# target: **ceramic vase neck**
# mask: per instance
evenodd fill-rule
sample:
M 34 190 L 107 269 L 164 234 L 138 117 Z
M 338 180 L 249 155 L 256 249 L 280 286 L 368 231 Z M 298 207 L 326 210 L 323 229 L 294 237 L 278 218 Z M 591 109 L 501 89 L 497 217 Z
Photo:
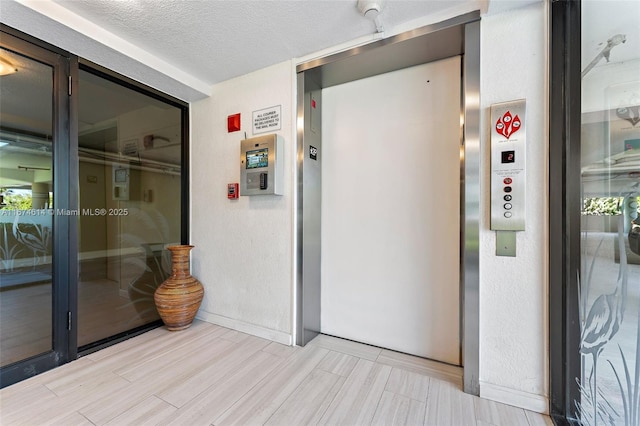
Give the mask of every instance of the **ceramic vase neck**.
M 182 245 L 180 246 L 172 246 L 168 247 L 172 254 L 172 276 L 177 277 L 186 277 L 190 275 L 190 252 L 193 246 L 189 245 Z

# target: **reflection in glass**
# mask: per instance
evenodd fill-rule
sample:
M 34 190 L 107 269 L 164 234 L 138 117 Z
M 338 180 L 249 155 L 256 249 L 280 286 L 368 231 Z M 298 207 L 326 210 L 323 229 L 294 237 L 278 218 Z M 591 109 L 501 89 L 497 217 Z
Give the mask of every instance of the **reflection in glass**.
M 637 19 L 640 14 L 640 2 L 582 2 L 582 131 L 581 135 L 583 212 L 581 225 L 582 247 L 580 282 L 580 301 L 582 372 L 577 380 L 581 391 L 581 399 L 575 410 L 584 425 L 607 424 L 640 426 L 640 222 L 638 218 L 640 195 L 640 36 Z
M 153 300 L 154 290 L 170 273 L 170 256 L 165 246 L 180 243 L 180 229 L 181 113 L 180 109 L 85 71 L 81 71 L 79 85 L 79 149 L 80 197 L 79 242 L 80 280 L 79 286 L 78 346 L 88 345 L 159 319 Z
M 50 210 L 53 200 L 52 153 L 54 146 L 52 141 L 53 127 L 53 69 L 49 66 L 0 48 L 0 57 L 13 65 L 18 72 L 0 77 L 0 365 L 4 366 L 52 350 L 52 236 L 53 216 Z

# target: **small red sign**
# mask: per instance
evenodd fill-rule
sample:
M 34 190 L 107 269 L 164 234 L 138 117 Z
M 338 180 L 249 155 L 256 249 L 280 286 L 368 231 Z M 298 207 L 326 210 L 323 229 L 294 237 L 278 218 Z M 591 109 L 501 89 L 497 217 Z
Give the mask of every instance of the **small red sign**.
M 238 131 L 241 129 L 240 120 L 241 115 L 242 114 L 238 113 L 237 114 L 231 115 L 228 116 L 228 131 L 229 133 L 233 132 Z
M 503 116 L 498 118 L 495 127 L 497 133 L 509 139 L 511 135 L 517 132 L 520 128 L 522 124 L 518 115 L 513 118 L 509 110 Z

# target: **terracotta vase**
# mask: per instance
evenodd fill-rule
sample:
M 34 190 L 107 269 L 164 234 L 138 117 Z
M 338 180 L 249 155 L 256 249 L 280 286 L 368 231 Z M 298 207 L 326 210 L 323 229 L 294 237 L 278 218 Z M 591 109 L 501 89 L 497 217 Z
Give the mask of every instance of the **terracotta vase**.
M 157 288 L 154 295 L 154 300 L 159 314 L 169 331 L 176 331 L 188 328 L 191 324 L 203 299 L 204 289 L 201 283 L 190 274 L 190 261 L 189 254 L 194 245 L 178 245 L 166 247 L 172 253 L 172 275 Z

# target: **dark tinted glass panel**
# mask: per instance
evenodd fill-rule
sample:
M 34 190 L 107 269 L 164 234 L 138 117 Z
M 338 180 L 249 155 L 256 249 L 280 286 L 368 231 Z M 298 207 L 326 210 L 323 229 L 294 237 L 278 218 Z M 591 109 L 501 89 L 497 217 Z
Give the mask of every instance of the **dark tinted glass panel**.
M 165 246 L 180 243 L 180 218 L 182 125 L 180 109 L 81 69 L 79 85 L 79 170 L 80 177 L 79 246 L 80 279 L 79 286 L 78 345 L 82 347 L 159 319 L 153 300 L 154 290 L 170 273 L 170 256 Z

